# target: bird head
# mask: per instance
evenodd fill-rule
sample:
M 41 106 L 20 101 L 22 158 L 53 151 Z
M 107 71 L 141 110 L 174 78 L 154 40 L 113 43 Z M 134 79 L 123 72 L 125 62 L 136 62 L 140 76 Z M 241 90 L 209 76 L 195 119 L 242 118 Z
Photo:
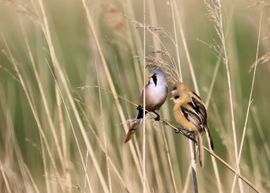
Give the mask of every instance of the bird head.
M 148 76 L 149 83 L 153 83 L 155 86 L 160 85 L 166 85 L 167 87 L 167 79 L 165 74 L 162 70 L 158 69 L 153 69 L 155 70 L 151 70 Z
M 172 96 L 170 99 L 174 101 L 174 103 L 178 103 L 180 100 L 181 99 L 185 96 L 186 96 L 189 91 L 190 91 L 188 87 L 185 86 L 182 82 L 178 81 L 174 84 L 172 91 L 171 90 Z

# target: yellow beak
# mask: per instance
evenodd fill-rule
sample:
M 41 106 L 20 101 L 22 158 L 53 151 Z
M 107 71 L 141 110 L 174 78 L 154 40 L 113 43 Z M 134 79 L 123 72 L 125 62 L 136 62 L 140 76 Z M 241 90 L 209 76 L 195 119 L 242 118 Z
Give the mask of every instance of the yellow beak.
M 174 100 L 174 97 L 171 97 L 170 100 Z
M 148 80 L 152 78 L 153 74 L 151 74 L 151 73 L 147 75 L 147 78 Z

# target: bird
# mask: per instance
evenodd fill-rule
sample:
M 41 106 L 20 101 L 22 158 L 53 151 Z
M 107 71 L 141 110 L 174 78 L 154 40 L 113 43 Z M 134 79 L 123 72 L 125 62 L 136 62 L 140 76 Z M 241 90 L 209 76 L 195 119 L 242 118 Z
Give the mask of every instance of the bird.
M 177 81 L 174 85 L 172 91 L 171 90 L 172 95 L 172 99 L 174 103 L 173 113 L 176 121 L 180 126 L 180 128 L 197 137 L 197 141 L 199 153 L 199 158 L 200 166 L 203 167 L 204 163 L 204 157 L 202 137 L 205 131 L 207 132 L 210 140 L 211 149 L 214 150 L 214 145 L 212 137 L 207 122 L 207 112 L 206 108 L 199 95 L 193 91 L 181 81 Z
M 159 121 L 160 120 L 160 116 L 156 111 L 163 105 L 166 100 L 168 93 L 168 84 L 166 74 L 160 69 L 152 69 L 148 75 L 148 81 L 141 93 L 140 98 L 140 103 L 136 108 L 138 112 L 136 118 L 134 119 L 126 136 L 125 143 L 127 143 L 131 138 L 134 133 L 142 121 L 144 117 L 144 114 L 147 114 L 148 112 L 152 112 L 156 115 L 155 120 L 155 121 Z M 145 94 L 145 110 L 143 109 L 144 103 L 144 92 Z

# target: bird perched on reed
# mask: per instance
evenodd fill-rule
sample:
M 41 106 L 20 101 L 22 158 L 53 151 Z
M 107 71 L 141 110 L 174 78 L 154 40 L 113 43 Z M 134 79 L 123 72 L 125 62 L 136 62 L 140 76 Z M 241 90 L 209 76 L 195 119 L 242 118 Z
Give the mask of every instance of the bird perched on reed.
M 155 120 L 157 121 L 161 120 L 159 114 L 155 111 L 158 110 L 163 105 L 167 97 L 168 93 L 168 86 L 167 79 L 165 74 L 162 70 L 158 69 L 152 69 L 148 77 L 148 82 L 144 88 L 141 94 L 140 99 L 140 103 L 137 108 L 138 112 L 136 119 L 133 122 L 126 136 L 125 143 L 129 141 L 137 128 L 143 119 L 144 112 L 143 107 L 144 93 L 145 91 L 145 114 L 149 113 L 147 112 L 152 112 L 156 115 Z
M 183 82 L 177 81 L 174 85 L 172 92 L 173 97 L 171 99 L 175 102 L 174 109 L 174 116 L 177 122 L 180 126 L 180 128 L 197 137 L 197 141 L 199 152 L 199 158 L 200 166 L 203 167 L 204 163 L 204 157 L 202 137 L 203 133 L 207 131 L 210 139 L 211 148 L 213 151 L 214 146 L 211 134 L 207 124 L 207 111 L 200 97 L 194 92 L 187 87 Z

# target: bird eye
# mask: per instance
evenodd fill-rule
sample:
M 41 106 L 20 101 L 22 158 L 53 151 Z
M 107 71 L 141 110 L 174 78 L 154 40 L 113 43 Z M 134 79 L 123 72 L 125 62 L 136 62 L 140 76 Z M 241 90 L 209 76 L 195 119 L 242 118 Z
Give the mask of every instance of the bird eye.
M 157 78 L 156 74 L 153 74 L 152 78 L 155 85 L 156 87 L 157 85 Z
M 179 97 L 177 94 L 175 97 L 174 95 L 174 99 L 178 99 Z
M 175 85 L 172 90 L 176 90 L 177 88 Z

